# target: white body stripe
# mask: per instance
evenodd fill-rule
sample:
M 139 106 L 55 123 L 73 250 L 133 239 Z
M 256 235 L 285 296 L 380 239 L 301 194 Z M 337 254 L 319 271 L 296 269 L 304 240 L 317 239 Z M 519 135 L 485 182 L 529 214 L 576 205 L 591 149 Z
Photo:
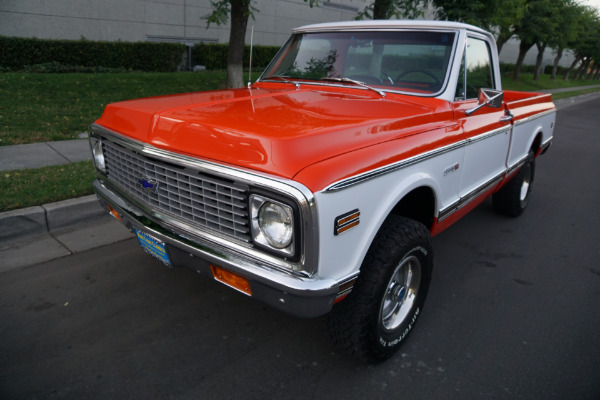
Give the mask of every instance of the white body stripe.
M 506 164 L 509 145 L 513 156 L 510 160 L 518 160 L 520 155 L 527 154 L 537 134 L 543 132 L 542 143 L 552 137 L 553 124 L 555 113 L 553 112 L 518 125 L 516 131 L 516 140 L 511 141 L 511 126 L 504 127 L 464 141 L 454 149 L 430 158 L 424 157 L 422 161 L 375 176 L 371 179 L 361 180 L 337 190 L 326 190 L 315 193 L 320 231 L 319 240 L 319 277 L 340 280 L 356 274 L 378 230 L 391 211 L 402 198 L 413 190 L 422 187 L 428 187 L 433 191 L 436 200 L 435 211 L 437 217 L 443 209 L 445 218 L 461 206 L 474 199 L 481 189 L 489 188 L 490 183 L 497 183 L 508 169 Z M 334 222 L 336 217 L 355 209 L 360 210 L 360 225 L 337 236 L 334 235 Z M 458 170 L 452 167 L 460 164 Z
M 357 272 L 368 249 L 381 225 L 397 203 L 407 194 L 418 187 L 428 187 L 432 189 L 438 203 L 434 206 L 438 210 L 456 202 L 458 198 L 457 190 L 460 182 L 461 168 L 445 174 L 449 167 L 462 163 L 464 147 L 463 146 L 416 164 L 384 174 L 337 191 L 324 191 L 315 193 L 320 231 L 319 242 L 319 276 L 328 278 L 341 279 Z M 360 224 L 355 228 L 334 237 L 334 221 L 336 217 L 355 209 L 360 209 Z
M 540 118 L 530 119 L 523 123 L 517 122 L 513 128 L 510 150 L 508 155 L 507 166 L 508 168 L 512 168 L 521 160 L 526 157 L 536 136 L 541 132 L 543 136 L 542 139 L 542 143 L 544 143 L 552 138 L 553 132 L 553 123 L 555 120 L 555 111 L 550 113 L 545 113 Z

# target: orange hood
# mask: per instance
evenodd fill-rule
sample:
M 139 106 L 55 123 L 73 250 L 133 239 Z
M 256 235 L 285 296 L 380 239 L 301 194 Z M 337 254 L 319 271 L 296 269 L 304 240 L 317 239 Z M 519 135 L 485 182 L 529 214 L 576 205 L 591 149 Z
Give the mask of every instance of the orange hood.
M 300 89 L 291 89 L 285 84 L 259 85 L 255 88 L 203 92 L 133 100 L 109 104 L 97 124 L 159 148 L 187 155 L 265 172 L 291 179 L 303 169 L 322 160 L 401 137 L 447 125 L 452 119 L 452 110 L 448 103 L 441 100 L 391 94 L 384 98 L 374 92 L 351 88 L 303 85 Z

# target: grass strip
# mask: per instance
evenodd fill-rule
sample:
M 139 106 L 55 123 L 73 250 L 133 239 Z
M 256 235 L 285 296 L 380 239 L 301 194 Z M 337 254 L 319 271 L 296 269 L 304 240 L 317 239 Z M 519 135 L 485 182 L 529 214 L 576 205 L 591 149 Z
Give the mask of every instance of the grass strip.
M 552 95 L 553 99 L 553 100 L 557 100 L 565 98 L 577 96 L 590 93 L 598 92 L 600 91 L 600 87 L 595 88 L 585 89 L 580 90 L 563 92 L 559 93 L 555 93 Z
M 50 73 L 46 74 L 24 73 L 0 73 L 0 146 L 60 140 L 75 139 L 79 133 L 86 131 L 89 124 L 100 117 L 106 104 L 118 101 L 137 98 L 190 92 L 211 90 L 223 87 L 226 79 L 226 73 L 221 71 L 203 71 L 205 72 L 153 73 L 134 72 L 122 73 Z
M 36 169 L 5 171 L 0 172 L 0 212 L 29 207 L 92 194 L 92 188 L 91 183 L 95 177 L 95 170 L 91 161 L 84 161 L 75 163 L 47 167 Z
M 565 81 L 560 75 L 556 80 L 552 80 L 550 75 L 540 75 L 539 80 L 535 81 L 533 79 L 533 74 L 529 73 L 525 74 L 521 74 L 521 78 L 517 81 L 513 80 L 511 76 L 502 76 L 502 86 L 504 90 L 535 92 L 543 90 L 561 89 L 565 88 L 585 86 L 591 86 L 600 84 L 600 81 L 596 80 L 573 80 Z

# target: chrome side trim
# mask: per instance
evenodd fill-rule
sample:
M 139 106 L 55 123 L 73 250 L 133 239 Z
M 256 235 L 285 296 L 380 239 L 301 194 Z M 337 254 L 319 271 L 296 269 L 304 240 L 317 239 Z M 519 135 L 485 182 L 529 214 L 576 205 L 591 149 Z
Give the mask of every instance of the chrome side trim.
M 484 133 L 474 137 L 466 139 L 444 147 L 417 155 L 404 160 L 381 167 L 341 180 L 330 185 L 325 188 L 323 192 L 332 192 L 342 190 L 354 185 L 359 184 L 368 180 L 378 177 L 432 158 L 476 142 L 487 139 L 496 135 L 504 133 L 509 133 L 514 125 L 508 125 Z M 515 126 L 522 121 L 526 122 L 556 112 L 555 108 L 547 111 L 516 122 Z M 552 139 L 551 137 L 541 147 L 547 146 Z
M 556 108 L 552 108 L 554 109 L 547 110 L 543 112 L 515 121 L 514 120 L 514 125 L 517 126 L 530 121 L 543 117 L 550 114 L 556 113 Z
M 504 133 L 508 133 L 512 129 L 512 125 L 507 125 L 509 126 L 502 127 L 467 139 L 467 143 L 469 144 L 478 142 L 497 135 L 500 134 Z
M 540 148 L 543 150 L 551 145 L 551 143 L 553 140 L 553 136 L 551 136 L 545 141 L 541 144 Z
M 508 167 L 506 173 L 506 175 L 510 175 L 511 174 L 516 170 L 517 170 L 522 167 L 525 163 L 529 155 L 528 154 L 523 157 L 515 162 L 513 165 Z
M 398 170 L 427 160 L 432 158 L 466 146 L 468 140 L 462 140 L 458 142 L 444 147 L 417 155 L 404 160 L 350 177 L 334 183 L 328 186 L 324 190 L 324 192 L 333 192 L 345 189 L 351 186 L 356 185 L 375 178 Z
M 463 208 L 477 198 L 482 194 L 491 189 L 496 185 L 501 182 L 505 174 L 504 170 L 503 172 L 494 177 L 486 182 L 482 185 L 474 189 L 470 192 L 451 205 L 440 211 L 438 218 L 438 222 L 442 222 L 443 220 L 447 218 L 455 212 Z
M 540 149 L 540 154 L 544 154 L 547 152 L 551 145 L 553 141 L 553 136 L 551 136 L 545 141 L 541 144 Z
M 291 271 L 298 274 L 310 276 L 316 272 L 318 261 L 318 223 L 316 205 L 314 195 L 308 188 L 297 182 L 253 171 L 235 168 L 163 150 L 131 138 L 125 137 L 113 131 L 96 124 L 92 124 L 89 129 L 91 134 L 104 137 L 131 150 L 152 158 L 217 175 L 227 179 L 239 181 L 253 187 L 262 189 L 281 194 L 294 200 L 297 204 L 300 211 L 300 234 L 302 238 L 302 247 L 299 261 L 292 262 L 268 254 L 250 247 L 244 243 L 238 243 L 230 238 L 221 237 L 204 230 L 196 229 L 147 207 L 134 200 L 113 185 L 110 185 L 111 189 L 141 209 L 148 217 L 162 222 L 179 231 L 184 232 L 193 237 L 200 238 L 224 246 L 233 247 L 239 252 L 280 269 Z

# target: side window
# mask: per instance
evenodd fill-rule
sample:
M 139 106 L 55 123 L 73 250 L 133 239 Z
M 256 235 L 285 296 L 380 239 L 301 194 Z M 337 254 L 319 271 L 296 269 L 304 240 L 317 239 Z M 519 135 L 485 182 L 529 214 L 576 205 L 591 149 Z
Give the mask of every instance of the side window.
M 467 46 L 465 56 L 462 60 L 460 74 L 457 87 L 456 96 L 456 100 L 472 99 L 478 97 L 479 88 L 495 88 L 493 76 L 491 57 L 489 47 L 486 41 L 479 39 L 471 38 L 467 38 Z M 464 81 L 465 77 L 465 67 L 466 69 L 466 86 Z

